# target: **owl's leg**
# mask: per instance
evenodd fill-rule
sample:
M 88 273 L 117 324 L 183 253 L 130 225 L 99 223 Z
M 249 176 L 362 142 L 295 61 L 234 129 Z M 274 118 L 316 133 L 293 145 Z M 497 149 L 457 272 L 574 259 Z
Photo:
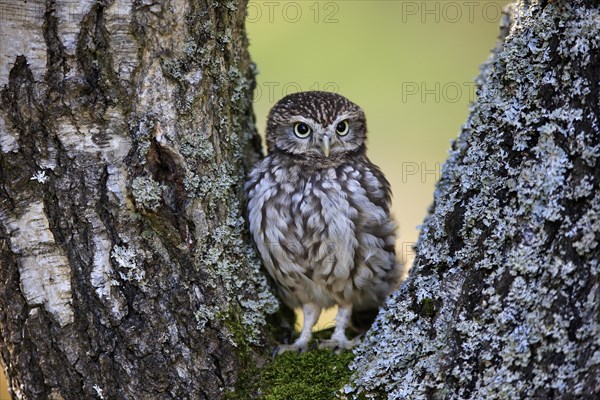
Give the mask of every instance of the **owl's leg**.
M 345 334 L 345 331 L 349 324 L 352 312 L 352 303 L 347 305 L 339 305 L 336 317 L 336 326 L 330 340 L 327 340 L 320 343 L 319 347 L 326 348 L 333 348 L 337 350 L 351 349 L 357 342 L 354 340 L 348 340 Z
M 321 312 L 321 307 L 313 303 L 308 303 L 303 305 L 303 315 L 304 321 L 300 336 L 292 345 L 280 345 L 276 350 L 276 354 L 280 354 L 286 351 L 291 351 L 302 352 L 306 351 L 309 342 L 312 337 L 312 329 L 319 317 Z

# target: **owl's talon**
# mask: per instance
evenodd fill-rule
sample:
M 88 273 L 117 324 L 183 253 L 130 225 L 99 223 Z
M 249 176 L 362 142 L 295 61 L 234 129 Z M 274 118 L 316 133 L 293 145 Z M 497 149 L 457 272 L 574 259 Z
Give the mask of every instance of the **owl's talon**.
M 279 353 L 279 346 L 275 346 L 272 351 L 271 356 L 273 358 L 275 358 Z
M 338 354 L 346 350 L 350 350 L 361 341 L 355 339 L 353 340 L 341 340 L 332 339 L 328 340 L 324 340 L 319 343 L 319 349 L 331 349 L 337 354 Z
M 280 345 L 276 347 L 275 348 L 273 352 L 273 357 L 280 355 L 286 352 L 295 352 L 299 354 L 306 352 L 308 349 L 308 345 L 306 344 L 299 344 L 293 343 L 295 344 L 287 345 Z

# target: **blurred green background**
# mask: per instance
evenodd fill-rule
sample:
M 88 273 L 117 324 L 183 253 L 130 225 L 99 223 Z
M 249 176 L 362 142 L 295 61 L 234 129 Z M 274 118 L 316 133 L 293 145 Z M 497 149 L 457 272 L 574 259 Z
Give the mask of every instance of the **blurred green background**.
M 259 131 L 263 134 L 267 114 L 272 104 L 288 93 L 307 90 L 326 90 L 339 92 L 364 108 L 367 116 L 369 131 L 369 155 L 372 161 L 380 166 L 390 181 L 394 192 L 393 210 L 400 227 L 398 249 L 401 258 L 409 264 L 412 260 L 412 246 L 417 239 L 418 229 L 432 200 L 433 190 L 452 138 L 456 137 L 467 117 L 469 104 L 474 100 L 475 92 L 473 81 L 478 73 L 478 67 L 489 55 L 495 44 L 502 9 L 509 1 L 404 1 L 400 0 L 278 1 L 250 1 L 247 28 L 251 43 L 250 51 L 259 71 L 255 107 Z M 324 315 L 316 329 L 332 325 L 332 312 Z M 4 381 L 0 378 L 0 400 L 8 399 Z

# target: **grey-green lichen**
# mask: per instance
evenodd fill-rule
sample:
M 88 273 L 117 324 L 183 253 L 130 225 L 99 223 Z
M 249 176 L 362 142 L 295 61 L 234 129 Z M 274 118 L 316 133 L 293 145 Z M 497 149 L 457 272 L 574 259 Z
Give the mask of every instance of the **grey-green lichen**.
M 200 305 L 194 314 L 197 324 L 197 329 L 202 332 L 203 332 L 206 326 L 209 321 L 214 320 L 217 315 L 218 309 L 214 308 L 204 305 Z
M 228 301 L 204 306 L 202 310 L 198 310 L 197 317 L 201 328 L 210 315 L 217 315 L 222 319 L 237 318 L 245 331 L 246 339 L 249 343 L 256 344 L 260 343 L 261 337 L 260 327 L 264 327 L 266 323 L 265 316 L 276 312 L 278 308 L 278 302 L 272 293 L 260 268 L 260 262 L 251 246 L 244 240 L 242 235 L 245 224 L 243 218 L 236 214 L 235 207 L 224 224 L 213 229 L 206 240 L 212 244 L 202 255 L 201 264 L 204 269 L 208 271 L 209 277 L 208 285 L 216 289 L 223 289 Z M 237 313 L 236 309 L 231 310 L 231 305 L 239 305 L 243 311 L 239 316 L 230 313 Z M 240 252 L 245 254 L 247 263 L 240 263 Z
M 138 206 L 148 210 L 155 211 L 160 207 L 162 200 L 162 189 L 160 183 L 146 176 L 135 177 L 131 186 L 132 190 L 132 194 Z
M 126 281 L 139 283 L 143 281 L 145 277 L 145 272 L 138 264 L 136 253 L 133 248 L 122 246 L 114 246 L 111 253 L 111 257 L 115 262 L 119 268 L 119 274 L 122 280 Z
M 390 299 L 361 346 L 357 349 L 352 382 L 345 387 L 346 398 L 438 399 L 595 398 L 600 396 L 600 305 L 600 183 L 597 172 L 599 133 L 600 12 L 596 3 L 588 1 L 521 1 L 515 2 L 505 20 L 504 37 L 480 73 L 478 96 L 461 134 L 454 144 L 435 192 L 434 203 L 420 233 L 415 263 L 408 280 Z
M 230 121 L 224 111 L 221 119 L 212 122 L 210 131 L 199 130 L 185 133 L 180 139 L 179 151 L 187 161 L 183 184 L 190 202 L 189 213 L 197 228 L 205 227 L 197 236 L 198 267 L 207 273 L 207 285 L 224 296 L 226 301 L 211 302 L 209 298 L 195 313 L 197 328 L 202 331 L 211 323 L 223 323 L 231 333 L 230 339 L 240 351 L 248 345 L 263 344 L 265 334 L 262 330 L 266 325 L 266 317 L 278 310 L 278 302 L 273 294 L 261 269 L 261 263 L 248 239 L 244 219 L 241 215 L 243 210 L 239 192 L 241 184 L 245 179 L 244 169 L 240 161 L 244 159 L 244 150 L 240 144 L 251 129 L 243 129 L 239 120 Z M 251 84 L 233 67 L 226 76 L 231 76 L 233 82 L 227 84 L 233 85 L 233 107 L 240 110 L 248 108 L 249 104 L 243 105 Z M 226 104 L 219 100 L 214 106 L 223 110 Z M 216 155 L 228 157 L 229 161 L 221 162 Z M 215 225 L 211 225 L 211 221 L 220 221 Z M 228 215 L 221 215 L 226 208 Z M 202 174 L 197 173 L 198 168 L 202 170 Z
M 200 159 L 208 161 L 213 160 L 215 156 L 214 146 L 209 139 L 208 135 L 198 132 L 194 132 L 183 136 L 181 139 L 181 154 L 186 157 L 200 157 Z

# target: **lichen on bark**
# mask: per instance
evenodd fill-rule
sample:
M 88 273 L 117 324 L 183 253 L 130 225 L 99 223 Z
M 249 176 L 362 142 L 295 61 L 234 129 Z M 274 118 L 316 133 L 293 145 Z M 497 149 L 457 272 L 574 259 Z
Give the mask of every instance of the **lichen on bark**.
M 421 229 L 414 264 L 409 277 L 398 292 L 391 297 L 358 351 L 352 367 L 355 373 L 345 390 L 347 398 L 439 399 L 595 398 L 600 396 L 600 184 L 600 10 L 597 2 L 580 0 L 568 1 L 518 0 L 506 10 L 499 43 L 478 77 L 478 95 L 463 130 L 454 143 L 434 195 L 434 202 Z

